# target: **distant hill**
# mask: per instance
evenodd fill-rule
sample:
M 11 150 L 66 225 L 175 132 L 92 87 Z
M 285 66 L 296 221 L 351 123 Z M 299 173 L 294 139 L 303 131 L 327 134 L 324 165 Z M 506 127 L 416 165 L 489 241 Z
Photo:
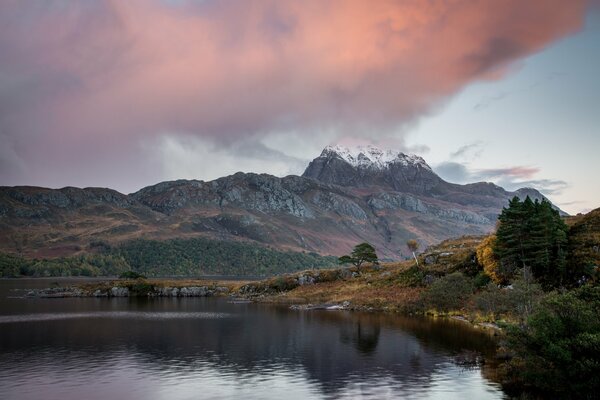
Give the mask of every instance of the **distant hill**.
M 339 147 L 326 147 L 321 154 L 310 163 L 303 175 L 280 178 L 265 174 L 239 173 L 207 182 L 195 180 L 180 180 L 159 183 L 128 195 L 104 188 L 73 188 L 51 189 L 35 187 L 0 187 L 0 251 L 32 257 L 59 257 L 99 251 L 98 242 L 112 246 L 138 239 L 153 240 L 185 239 L 201 237 L 218 240 L 247 242 L 280 250 L 312 252 L 327 255 L 340 255 L 347 252 L 358 242 L 367 241 L 373 244 L 384 259 L 395 259 L 409 255 L 405 245 L 408 239 L 417 239 L 423 247 L 451 237 L 486 233 L 493 229 L 497 215 L 513 196 L 539 198 L 544 196 L 535 189 L 521 189 L 512 193 L 491 183 L 453 184 L 440 179 L 421 157 L 370 147 L 350 149 Z

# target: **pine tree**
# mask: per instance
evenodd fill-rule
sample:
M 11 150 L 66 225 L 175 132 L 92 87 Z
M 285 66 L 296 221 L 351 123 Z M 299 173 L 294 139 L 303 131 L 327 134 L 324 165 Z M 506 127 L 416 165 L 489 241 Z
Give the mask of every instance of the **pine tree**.
M 518 269 L 523 267 L 525 234 L 525 225 L 526 213 L 524 209 L 524 205 L 517 196 L 509 201 L 509 206 L 503 209 L 499 219 L 499 224 L 496 235 L 497 239 L 494 245 L 494 252 L 499 260 L 499 270 L 502 275 L 508 277 L 513 275 Z
M 350 263 L 360 268 L 361 265 L 366 262 L 369 263 L 378 264 L 378 258 L 374 247 L 368 243 L 364 242 L 356 245 L 350 255 L 345 255 L 339 258 L 338 261 L 341 264 L 345 264 Z
M 563 285 L 567 277 L 565 252 L 567 243 L 567 228 L 558 213 L 546 199 L 533 201 L 528 197 L 522 202 L 516 197 L 509 202 L 509 206 L 503 210 L 499 218 L 500 223 L 496 235 L 497 239 L 494 246 L 494 252 L 499 261 L 498 268 L 501 275 L 511 276 L 519 269 L 526 268 L 530 269 L 535 277 L 546 287 L 554 287 Z

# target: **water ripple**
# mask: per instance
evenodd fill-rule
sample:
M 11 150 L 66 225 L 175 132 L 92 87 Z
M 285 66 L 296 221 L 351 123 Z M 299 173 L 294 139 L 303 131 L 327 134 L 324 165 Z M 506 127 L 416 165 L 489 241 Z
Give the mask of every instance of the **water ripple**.
M 213 319 L 231 317 L 233 314 L 225 313 L 203 312 L 142 312 L 120 311 L 112 312 L 96 312 L 74 313 L 44 313 L 34 314 L 8 315 L 0 316 L 0 323 L 8 323 L 31 322 L 60 320 L 73 319 L 98 318 L 117 319 L 131 319 L 154 320 L 187 319 Z

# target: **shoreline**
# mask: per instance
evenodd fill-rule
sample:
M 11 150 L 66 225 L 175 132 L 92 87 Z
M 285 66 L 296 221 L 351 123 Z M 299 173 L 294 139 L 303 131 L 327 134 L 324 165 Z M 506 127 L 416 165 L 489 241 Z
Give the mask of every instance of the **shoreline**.
M 268 304 L 285 307 L 291 310 L 301 311 L 318 311 L 316 310 L 363 312 L 401 315 L 411 317 L 423 317 L 433 319 L 445 319 L 464 323 L 475 329 L 486 331 L 494 336 L 501 335 L 504 331 L 496 322 L 476 321 L 465 314 L 449 313 L 412 312 L 397 308 L 397 304 L 382 302 L 377 306 L 354 303 L 350 300 L 321 302 L 287 296 L 290 291 L 257 293 L 253 291 L 248 292 L 248 287 L 260 284 L 266 285 L 269 281 L 216 280 L 208 279 L 173 279 L 151 278 L 143 280 L 133 280 L 94 278 L 89 279 L 73 277 L 69 277 L 65 280 L 75 282 L 83 280 L 89 282 L 68 286 L 61 286 L 29 290 L 22 298 L 124 298 L 128 297 L 147 298 L 220 297 L 229 297 L 245 303 Z M 53 280 L 55 278 L 28 278 L 33 279 Z M 314 282 L 306 285 L 315 286 L 320 285 Z M 8 280 L 18 280 L 22 278 L 8 278 Z

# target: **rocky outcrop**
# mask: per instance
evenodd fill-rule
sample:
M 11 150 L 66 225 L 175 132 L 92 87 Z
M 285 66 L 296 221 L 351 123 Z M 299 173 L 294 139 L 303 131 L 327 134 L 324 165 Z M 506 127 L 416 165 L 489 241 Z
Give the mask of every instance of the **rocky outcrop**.
M 485 216 L 468 210 L 452 208 L 444 208 L 424 201 L 411 195 L 405 194 L 399 194 L 381 193 L 368 199 L 369 206 L 375 210 L 382 210 L 387 209 L 391 210 L 400 208 L 408 211 L 433 215 L 437 217 L 471 224 L 488 225 L 492 222 Z

